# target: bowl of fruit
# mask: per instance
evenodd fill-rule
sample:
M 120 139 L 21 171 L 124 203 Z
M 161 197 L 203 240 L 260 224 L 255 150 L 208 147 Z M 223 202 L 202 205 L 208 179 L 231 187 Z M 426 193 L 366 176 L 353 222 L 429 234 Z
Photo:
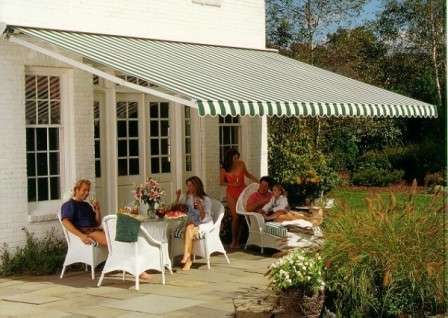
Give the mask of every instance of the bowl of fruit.
M 187 212 L 188 210 L 187 206 L 180 204 L 175 204 L 177 205 L 173 205 L 170 210 L 165 212 L 164 217 L 165 215 L 165 218 L 174 220 L 183 218 L 187 216 Z

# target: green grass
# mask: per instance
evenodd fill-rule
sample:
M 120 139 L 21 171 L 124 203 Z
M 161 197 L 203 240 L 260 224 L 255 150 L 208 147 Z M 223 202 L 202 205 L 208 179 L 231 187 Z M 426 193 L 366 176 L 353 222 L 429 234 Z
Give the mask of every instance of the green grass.
M 361 190 L 345 188 L 337 188 L 331 192 L 328 196 L 336 199 L 336 209 L 340 208 L 345 204 L 350 208 L 354 210 L 360 210 L 366 207 L 366 198 L 373 194 L 366 190 Z M 417 209 L 421 209 L 428 205 L 432 201 L 432 196 L 429 194 L 419 193 L 415 195 L 415 203 Z M 392 192 L 396 197 L 398 203 L 402 203 L 406 201 L 409 197 L 409 193 L 403 192 Z M 384 191 L 375 191 L 375 195 L 379 196 L 383 199 L 390 197 L 390 193 L 385 187 Z

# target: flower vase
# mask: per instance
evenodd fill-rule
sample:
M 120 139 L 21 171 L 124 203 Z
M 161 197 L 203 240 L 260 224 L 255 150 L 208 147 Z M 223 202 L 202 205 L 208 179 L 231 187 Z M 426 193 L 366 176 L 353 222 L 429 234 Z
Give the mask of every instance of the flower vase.
M 151 219 L 153 219 L 157 218 L 156 211 L 156 205 L 153 201 L 152 203 L 147 203 L 146 216 L 147 216 Z

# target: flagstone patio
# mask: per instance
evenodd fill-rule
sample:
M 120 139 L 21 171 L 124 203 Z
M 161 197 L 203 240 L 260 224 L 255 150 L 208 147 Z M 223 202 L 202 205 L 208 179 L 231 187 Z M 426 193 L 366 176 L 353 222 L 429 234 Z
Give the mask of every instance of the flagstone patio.
M 173 275 L 167 274 L 166 286 L 161 284 L 161 274 L 154 274 L 153 282 L 141 284 L 139 292 L 135 290 L 133 280 L 121 281 L 121 274 L 106 276 L 101 288 L 96 287 L 97 280 L 91 281 L 89 273 L 68 271 L 62 280 L 57 276 L 34 277 L 30 276 L 0 279 L 0 317 L 11 317 L 30 316 L 34 318 L 41 317 L 232 317 L 234 313 L 233 298 L 251 287 L 266 288 L 268 282 L 264 274 L 269 266 L 274 260 L 270 257 L 244 252 L 237 252 L 229 255 L 231 261 L 230 265 L 226 263 L 224 257 L 219 255 L 212 257 L 212 266 L 210 272 L 201 260 L 194 264 L 192 270 L 188 272 L 176 271 Z

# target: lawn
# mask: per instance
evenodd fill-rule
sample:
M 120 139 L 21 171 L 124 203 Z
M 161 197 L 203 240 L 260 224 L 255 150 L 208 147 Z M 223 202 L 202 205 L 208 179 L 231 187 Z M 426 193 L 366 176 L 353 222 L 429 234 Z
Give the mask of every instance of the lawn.
M 378 195 L 382 198 L 386 199 L 390 197 L 391 193 L 395 196 L 398 203 L 400 203 L 408 199 L 410 194 L 410 189 L 400 191 L 396 191 L 396 189 L 384 188 L 383 189 L 375 188 L 371 190 L 362 189 L 346 187 L 338 188 L 332 191 L 328 196 L 336 199 L 336 205 L 339 207 L 345 203 L 349 207 L 355 210 L 359 210 L 366 206 L 366 198 L 373 195 L 374 196 Z M 415 198 L 416 207 L 419 209 L 423 208 L 428 205 L 431 201 L 433 197 L 432 195 L 420 191 L 416 193 Z

